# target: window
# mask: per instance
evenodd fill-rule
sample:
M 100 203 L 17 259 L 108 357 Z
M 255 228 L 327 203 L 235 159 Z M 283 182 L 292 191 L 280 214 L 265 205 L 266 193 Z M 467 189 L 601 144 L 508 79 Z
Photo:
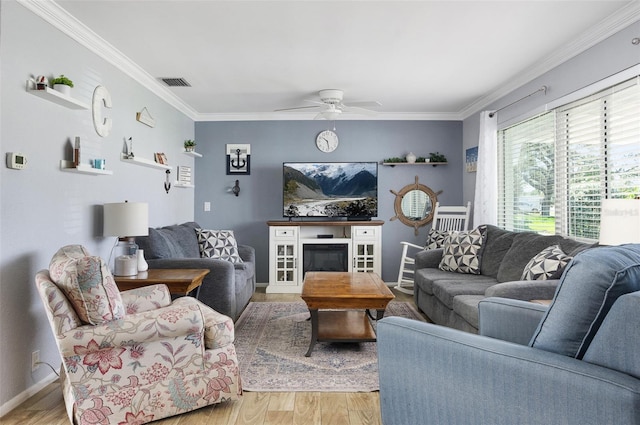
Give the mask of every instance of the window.
M 498 224 L 506 229 L 518 231 L 532 231 L 549 234 L 556 233 L 580 239 L 597 240 L 599 231 L 601 198 L 632 198 L 640 196 L 640 76 L 498 131 L 499 187 Z

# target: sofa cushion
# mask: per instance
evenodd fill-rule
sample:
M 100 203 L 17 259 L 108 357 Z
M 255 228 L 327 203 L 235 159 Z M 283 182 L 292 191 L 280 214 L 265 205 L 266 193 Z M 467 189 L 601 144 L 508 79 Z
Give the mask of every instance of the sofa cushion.
M 414 284 L 420 287 L 422 291 L 430 295 L 433 295 L 433 282 L 440 280 L 447 280 L 455 282 L 460 281 L 460 278 L 480 278 L 480 275 L 463 275 L 446 271 L 443 271 L 437 268 L 424 268 L 416 270 L 415 275 Z
M 49 266 L 51 279 L 65 294 L 73 306 L 80 320 L 86 324 L 96 325 L 109 321 L 123 318 L 125 314 L 124 303 L 106 262 L 99 257 L 90 256 L 84 247 L 77 245 L 70 245 L 60 248 L 52 259 Z
M 478 275 L 470 275 L 468 279 L 466 277 L 457 281 L 439 280 L 432 283 L 433 293 L 447 308 L 453 309 L 453 298 L 459 295 L 484 295 L 486 289 L 495 284 L 496 282 L 494 278 Z
M 517 233 L 505 230 L 491 225 L 487 225 L 487 232 L 486 232 L 481 260 L 481 274 L 488 276 L 497 277 L 498 271 L 503 258 L 510 248 Z
M 149 228 L 149 236 L 136 237 L 136 243 L 141 250 L 143 248 L 146 260 L 176 258 L 200 258 L 199 246 L 195 229 L 200 227 L 196 222 L 188 222 L 178 225 L 167 226 L 155 229 Z
M 453 311 L 456 313 L 476 329 L 479 328 L 479 316 L 478 305 L 481 300 L 485 299 L 485 295 L 459 295 L 454 297 L 453 302 Z
M 640 330 L 640 291 L 620 296 L 607 315 L 592 341 L 583 358 L 584 361 L 622 372 L 640 379 Z
M 230 261 L 233 263 L 243 263 L 238 251 L 237 244 L 233 230 L 207 230 L 198 228 L 196 230 L 199 247 L 200 256 L 204 258 L 212 258 Z
M 572 258 L 563 252 L 559 245 L 553 245 L 544 249 L 530 260 L 525 267 L 520 280 L 545 280 L 550 279 L 562 271 Z
M 499 268 L 497 276 L 497 281 L 502 282 L 520 280 L 524 269 L 528 262 L 545 248 L 559 243 L 564 238 L 559 235 L 544 236 L 531 232 L 517 233 L 509 250 L 504 256 Z
M 530 343 L 533 347 L 581 359 L 612 305 L 618 297 L 624 294 L 640 290 L 640 244 L 604 247 L 584 251 L 578 254 L 566 268 L 551 306 L 540 323 Z
M 485 233 L 486 233 L 486 226 L 482 225 L 472 230 L 468 231 L 451 232 L 445 239 L 443 247 L 443 256 L 439 266 L 441 270 L 461 273 L 480 274 L 480 256 Z

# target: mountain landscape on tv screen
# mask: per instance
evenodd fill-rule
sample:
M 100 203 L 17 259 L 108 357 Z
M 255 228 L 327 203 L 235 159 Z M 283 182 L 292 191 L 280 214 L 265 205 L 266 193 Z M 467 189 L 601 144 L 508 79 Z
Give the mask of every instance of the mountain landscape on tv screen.
M 377 163 L 362 163 L 284 163 L 283 168 L 283 196 L 284 216 L 331 217 L 377 217 Z

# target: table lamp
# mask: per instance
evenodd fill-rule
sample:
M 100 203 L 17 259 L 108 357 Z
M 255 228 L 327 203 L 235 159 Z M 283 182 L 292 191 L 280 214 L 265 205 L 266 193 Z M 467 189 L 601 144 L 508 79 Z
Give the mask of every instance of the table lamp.
M 112 271 L 115 276 L 130 276 L 138 274 L 138 263 L 137 254 L 138 248 L 134 241 L 136 236 L 144 236 L 148 235 L 148 203 L 130 202 L 126 201 L 123 203 L 112 203 L 104 204 L 104 215 L 103 236 L 117 236 L 118 240 L 111 253 L 109 261 Z
M 640 243 L 640 199 L 603 199 L 601 206 L 600 234 L 599 241 L 600 245 L 618 245 L 628 243 Z

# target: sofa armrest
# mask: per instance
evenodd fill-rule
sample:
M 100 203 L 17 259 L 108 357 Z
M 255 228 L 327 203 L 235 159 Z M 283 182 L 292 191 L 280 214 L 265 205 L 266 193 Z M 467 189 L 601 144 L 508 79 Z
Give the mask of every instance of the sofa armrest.
M 255 250 L 252 246 L 244 245 L 238 245 L 238 252 L 240 256 L 241 259 L 245 262 L 255 263 Z
M 153 310 L 160 308 L 169 306 L 171 303 L 171 295 L 166 285 L 162 284 L 156 284 L 142 287 L 121 292 L 121 296 L 125 309 L 126 314 L 140 313 Z
M 443 248 L 438 248 L 436 249 L 431 249 L 423 250 L 415 254 L 415 263 L 416 261 L 415 269 L 417 270 L 425 268 L 438 268 L 442 258 L 443 252 Z
M 535 280 L 515 281 L 499 283 L 488 288 L 485 292 L 485 296 L 490 297 L 496 297 L 517 299 L 527 301 L 537 299 L 543 299 L 548 300 L 553 299 L 559 282 L 558 278 L 548 280 Z
M 524 345 L 528 344 L 542 318 L 547 310 L 547 306 L 514 299 L 490 297 L 482 300 L 478 303 L 479 315 L 479 334 L 485 336 Z
M 127 315 L 122 319 L 106 322 L 100 325 L 84 325 L 70 331 L 60 337 L 59 342 L 60 350 L 63 357 L 71 357 L 86 352 L 110 349 L 121 351 L 123 347 L 131 347 L 133 343 L 144 345 L 158 341 L 171 340 L 176 338 L 185 339 L 189 337 L 196 339 L 202 339 L 204 334 L 204 315 L 197 304 L 189 305 L 174 305 L 140 313 Z M 198 344 L 190 344 L 196 348 Z
M 209 258 L 181 258 L 179 259 L 166 259 L 148 260 L 149 268 L 192 268 L 209 269 L 210 273 L 205 276 L 198 293 L 198 299 L 215 310 L 233 318 L 236 314 L 235 302 L 236 298 L 236 280 L 235 282 L 236 270 L 233 262 L 224 260 Z M 244 274 L 244 270 L 238 270 L 238 273 Z
M 401 425 L 423 423 L 428 419 L 429 423 L 448 424 L 464 423 L 469 424 L 561 423 L 566 424 L 640 423 L 640 381 L 626 374 L 562 355 L 404 318 L 390 317 L 379 321 L 377 327 L 377 341 L 382 422 L 386 425 Z

